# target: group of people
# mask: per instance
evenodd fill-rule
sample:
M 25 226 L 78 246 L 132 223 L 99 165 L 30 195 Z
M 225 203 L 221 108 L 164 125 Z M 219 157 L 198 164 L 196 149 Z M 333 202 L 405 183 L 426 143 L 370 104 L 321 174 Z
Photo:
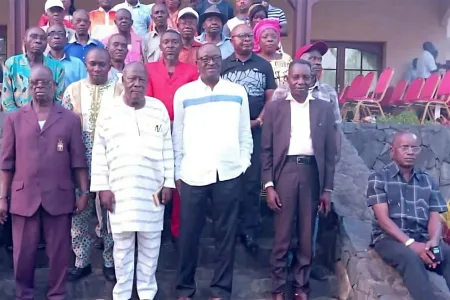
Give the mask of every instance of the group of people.
M 113 8 L 109 0 L 99 0 L 99 10 L 88 12 L 81 9 L 68 12 L 69 1 L 47 0 L 41 26 L 27 29 L 23 43 L 24 54 L 11 57 L 5 62 L 2 101 L 5 117 L 0 163 L 0 223 L 11 222 L 17 299 L 33 299 L 35 255 L 43 235 L 49 258 L 49 299 L 66 299 L 65 280 L 75 281 L 91 274 L 90 255 L 92 243 L 89 233 L 91 215 L 97 213 L 98 247 L 103 248 L 104 277 L 115 282 L 112 299 L 119 300 L 131 298 L 135 263 L 139 299 L 154 299 L 157 292 L 156 272 L 163 227 L 164 207 L 172 201 L 171 231 L 178 254 L 178 274 L 175 286 L 180 300 L 192 299 L 196 291 L 195 275 L 200 238 L 209 201 L 212 206 L 216 252 L 216 266 L 211 282 L 211 299 L 231 299 L 236 236 L 251 254 L 257 253 L 260 222 L 260 186 L 266 191 L 266 203 L 274 212 L 274 246 L 270 257 L 273 300 L 285 299 L 287 270 L 292 233 L 296 231 L 298 243 L 294 255 L 294 299 L 308 299 L 316 215 L 330 212 L 336 162 L 340 160 L 341 120 L 337 95 L 334 88 L 320 81 L 322 57 L 329 49 L 322 41 L 298 48 L 293 61 L 281 48 L 280 37 L 287 34 L 285 13 L 269 4 L 244 0 L 236 2 L 236 17 L 227 1 L 208 0 L 180 9 L 180 1 L 170 0 L 144 5 L 135 0 L 127 0 Z M 407 217 L 396 206 L 410 205 L 405 200 L 392 206 L 387 186 L 399 187 L 404 174 L 404 185 L 413 185 L 408 196 L 417 197 L 416 190 L 426 193 L 413 201 L 429 200 L 431 213 L 421 207 L 433 222 L 429 227 L 432 242 L 428 246 L 438 245 L 439 235 L 435 212 L 446 210 L 430 178 L 413 170 L 411 163 L 418 152 L 414 138 L 405 134 L 396 137 L 393 147 L 394 164 L 369 180 L 369 203 L 377 217 L 375 248 L 392 265 L 400 258 L 410 259 L 397 265 L 407 277 L 415 251 L 428 265 L 428 248 L 407 238 L 409 227 L 400 221 Z M 68 270 L 70 244 L 76 257 L 74 269 Z M 423 229 L 428 219 L 415 213 L 415 220 Z M 408 286 L 419 286 L 414 278 L 408 278 Z M 394 257 L 389 249 L 395 247 L 400 255 Z M 427 234 L 421 234 L 420 241 L 426 243 Z M 398 240 L 384 241 L 389 234 Z M 423 271 L 416 258 L 414 267 Z M 428 291 L 416 289 L 416 295 Z

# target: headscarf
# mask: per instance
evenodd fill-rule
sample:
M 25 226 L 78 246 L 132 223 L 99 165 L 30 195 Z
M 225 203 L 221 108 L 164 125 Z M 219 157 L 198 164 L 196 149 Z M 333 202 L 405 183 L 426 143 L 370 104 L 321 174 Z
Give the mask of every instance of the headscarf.
M 264 31 L 268 29 L 273 29 L 276 33 L 278 37 L 278 41 L 280 41 L 281 36 L 279 20 L 274 18 L 266 18 L 257 23 L 253 30 L 254 34 L 254 46 L 253 51 L 256 52 L 260 52 L 261 50 L 259 45 L 260 41 L 260 39 Z

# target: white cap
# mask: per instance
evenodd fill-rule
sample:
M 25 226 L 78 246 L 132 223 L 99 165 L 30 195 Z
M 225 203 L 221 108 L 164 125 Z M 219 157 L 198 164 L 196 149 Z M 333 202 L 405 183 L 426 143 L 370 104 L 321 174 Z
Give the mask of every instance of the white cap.
M 63 4 L 61 0 L 47 0 L 45 4 L 45 11 L 46 11 L 53 7 L 59 7 L 63 9 L 65 9 Z
M 199 15 L 194 9 L 190 7 L 186 7 L 179 11 L 178 15 L 178 19 L 179 19 L 183 16 L 189 14 L 193 15 L 197 20 L 199 19 Z

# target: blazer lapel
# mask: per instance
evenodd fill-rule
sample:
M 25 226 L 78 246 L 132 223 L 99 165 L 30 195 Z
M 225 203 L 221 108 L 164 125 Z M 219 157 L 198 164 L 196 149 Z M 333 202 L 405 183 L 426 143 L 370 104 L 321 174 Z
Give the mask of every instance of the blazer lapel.
M 290 144 L 291 124 L 291 112 L 290 101 L 292 100 L 280 100 L 278 101 L 282 101 L 280 109 L 280 113 L 279 116 L 281 124 L 280 125 L 280 132 L 278 133 L 281 136 L 280 141 L 282 143 L 283 151 L 282 150 L 283 156 L 282 156 L 284 161 L 284 159 L 285 159 L 289 149 Z M 283 160 L 282 162 L 281 166 L 282 164 L 283 166 L 284 162 Z
M 40 131 L 40 130 L 37 118 L 35 112 L 33 111 L 31 103 L 30 103 L 28 104 L 27 104 L 23 107 L 22 112 L 25 116 L 26 121 L 38 131 Z
M 314 99 L 310 99 L 309 102 L 309 109 L 310 123 L 310 127 L 311 137 L 314 142 L 314 138 L 316 130 L 318 125 L 320 126 L 319 122 L 320 118 L 320 109 L 316 106 L 317 102 L 318 101 Z
M 59 119 L 63 109 L 66 109 L 57 104 L 54 104 L 50 112 L 49 116 L 46 121 L 42 129 L 42 133 L 46 130 L 51 126 Z

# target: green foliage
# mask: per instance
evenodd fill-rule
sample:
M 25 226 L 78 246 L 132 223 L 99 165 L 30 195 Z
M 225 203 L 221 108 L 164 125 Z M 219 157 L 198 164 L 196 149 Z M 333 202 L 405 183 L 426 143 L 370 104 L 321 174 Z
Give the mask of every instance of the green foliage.
M 420 121 L 415 112 L 409 111 L 404 111 L 397 115 L 386 114 L 385 117 L 381 116 L 377 118 L 377 123 L 384 124 L 400 124 L 411 125 L 420 124 Z

